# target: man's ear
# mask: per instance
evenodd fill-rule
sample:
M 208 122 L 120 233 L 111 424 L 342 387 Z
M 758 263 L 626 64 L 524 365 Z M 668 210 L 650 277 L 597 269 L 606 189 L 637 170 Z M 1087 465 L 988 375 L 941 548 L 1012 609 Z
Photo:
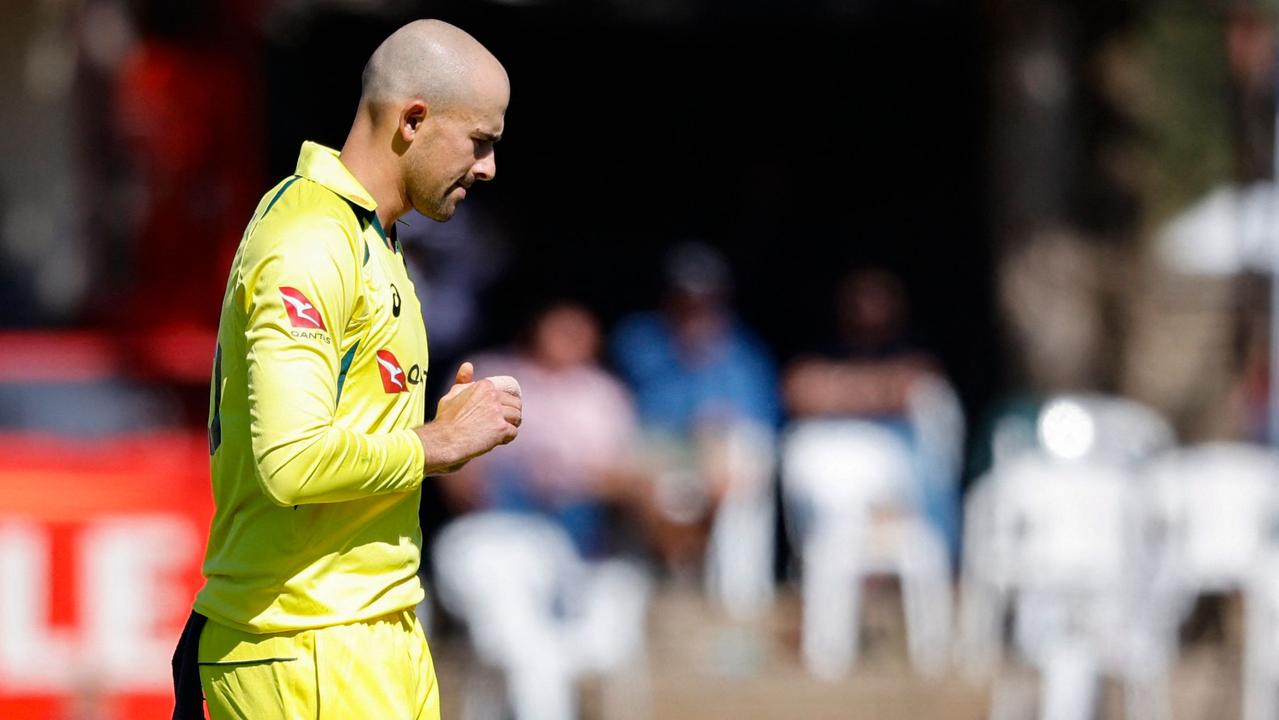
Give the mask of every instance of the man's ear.
M 406 142 L 411 142 L 429 115 L 429 108 L 425 102 L 419 99 L 410 101 L 403 106 L 399 120 L 399 133 Z

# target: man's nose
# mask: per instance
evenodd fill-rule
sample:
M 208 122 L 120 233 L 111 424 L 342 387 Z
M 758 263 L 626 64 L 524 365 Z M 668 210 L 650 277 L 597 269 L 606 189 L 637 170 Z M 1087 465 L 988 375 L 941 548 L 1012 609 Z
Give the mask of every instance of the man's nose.
M 486 181 L 491 180 L 495 177 L 496 171 L 495 152 L 489 152 L 483 157 L 479 159 L 473 167 L 475 176 L 477 180 Z

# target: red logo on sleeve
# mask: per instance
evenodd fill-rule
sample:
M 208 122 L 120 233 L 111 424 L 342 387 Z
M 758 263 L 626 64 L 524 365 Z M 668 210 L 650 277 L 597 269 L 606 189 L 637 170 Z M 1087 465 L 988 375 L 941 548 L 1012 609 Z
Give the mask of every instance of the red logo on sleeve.
M 389 350 L 380 350 L 375 353 L 384 388 L 387 393 L 396 393 L 408 391 L 405 374 L 394 355 Z
M 327 330 L 317 308 L 307 299 L 305 295 L 295 288 L 281 286 L 279 289 L 287 312 L 293 327 L 299 328 Z

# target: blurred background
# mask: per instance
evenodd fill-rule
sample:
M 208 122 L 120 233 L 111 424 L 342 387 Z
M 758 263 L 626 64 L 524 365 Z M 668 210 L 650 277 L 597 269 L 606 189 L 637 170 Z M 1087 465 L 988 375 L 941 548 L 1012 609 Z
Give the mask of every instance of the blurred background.
M 448 225 L 410 215 L 399 230 L 430 334 L 432 407 L 462 360 L 522 380 L 528 416 L 519 441 L 424 487 L 424 606 L 448 718 L 1279 718 L 1278 387 L 1271 361 L 1278 336 L 1279 192 L 1275 185 L 1277 5 L 1266 0 L 738 0 L 7 0 L 0 9 L 0 718 L 166 718 L 172 705 L 168 661 L 195 592 L 211 508 L 205 435 L 216 320 L 230 260 L 259 196 L 291 170 L 304 139 L 340 147 L 354 112 L 364 60 L 389 32 L 410 18 L 439 17 L 470 31 L 505 63 L 514 88 L 495 181 L 474 193 Z

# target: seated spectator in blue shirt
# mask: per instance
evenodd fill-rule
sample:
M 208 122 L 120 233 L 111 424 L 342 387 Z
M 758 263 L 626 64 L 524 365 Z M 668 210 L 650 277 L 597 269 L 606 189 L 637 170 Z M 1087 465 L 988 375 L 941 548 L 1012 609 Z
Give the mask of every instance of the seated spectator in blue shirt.
M 745 427 L 760 428 L 770 437 L 780 416 L 775 367 L 764 345 L 736 318 L 729 305 L 730 279 L 727 263 L 713 248 L 699 242 L 676 246 L 665 267 L 666 292 L 661 310 L 639 313 L 622 320 L 613 335 L 612 352 L 614 362 L 634 392 L 641 426 L 647 441 L 649 465 L 654 481 L 649 513 L 650 531 L 669 569 L 681 575 L 694 570 L 702 559 L 715 510 L 728 492 L 746 492 L 734 486 L 745 482 L 757 485 L 764 481 L 730 476 L 731 462 L 723 455 L 735 444 L 724 440 Z

